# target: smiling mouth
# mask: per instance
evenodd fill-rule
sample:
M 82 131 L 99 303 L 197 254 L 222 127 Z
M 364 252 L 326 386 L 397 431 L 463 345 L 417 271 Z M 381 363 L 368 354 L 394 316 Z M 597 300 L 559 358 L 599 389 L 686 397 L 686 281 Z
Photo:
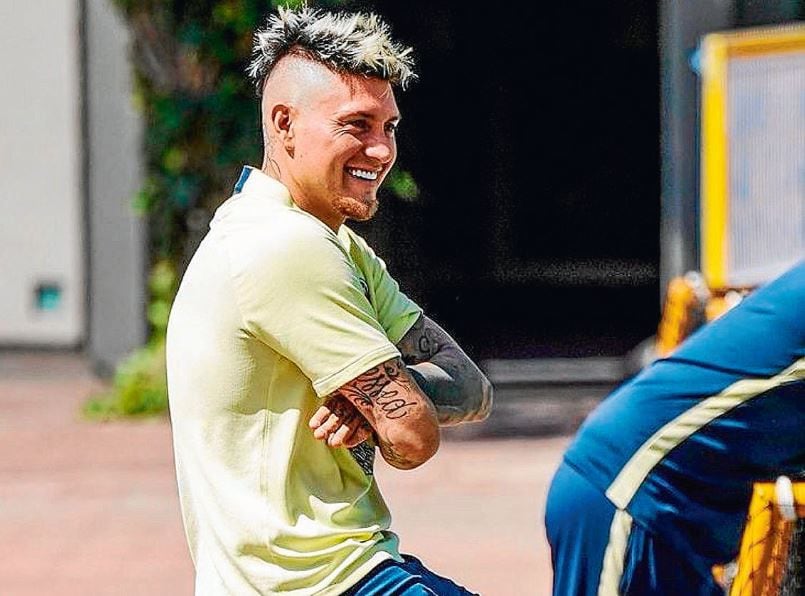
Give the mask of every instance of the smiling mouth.
M 370 171 L 354 168 L 347 168 L 347 172 L 352 176 L 359 179 L 369 181 L 373 181 L 377 180 L 379 172 Z

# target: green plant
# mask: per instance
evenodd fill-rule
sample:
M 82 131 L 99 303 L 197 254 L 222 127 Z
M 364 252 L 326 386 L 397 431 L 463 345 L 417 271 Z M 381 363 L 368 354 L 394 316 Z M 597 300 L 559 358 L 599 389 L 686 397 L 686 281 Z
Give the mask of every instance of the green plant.
M 152 416 L 164 413 L 167 408 L 167 396 L 165 354 L 165 338 L 171 301 L 175 295 L 178 277 L 175 267 L 168 259 L 161 259 L 154 264 L 149 279 L 149 290 L 151 298 L 147 314 L 152 330 L 151 338 L 145 346 L 135 351 L 117 366 L 110 390 L 103 394 L 91 397 L 83 406 L 84 415 L 93 419 L 108 419 L 123 416 Z
M 92 397 L 83 406 L 83 414 L 90 419 L 107 419 L 125 416 L 152 416 L 164 413 L 167 407 L 167 395 L 165 379 L 164 340 L 156 343 L 151 343 L 133 353 L 117 367 L 112 386 L 107 393 Z

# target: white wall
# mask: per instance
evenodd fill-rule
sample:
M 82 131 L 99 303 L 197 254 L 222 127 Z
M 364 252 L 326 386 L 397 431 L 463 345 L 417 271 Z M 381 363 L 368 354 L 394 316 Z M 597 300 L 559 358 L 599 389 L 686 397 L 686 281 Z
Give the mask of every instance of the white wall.
M 85 338 L 85 296 L 82 203 L 80 185 L 81 156 L 78 0 L 28 0 L 20 3 L 4 0 L 0 5 L 0 344 L 76 345 Z M 59 285 L 61 298 L 52 310 L 36 309 L 36 286 L 41 283 Z

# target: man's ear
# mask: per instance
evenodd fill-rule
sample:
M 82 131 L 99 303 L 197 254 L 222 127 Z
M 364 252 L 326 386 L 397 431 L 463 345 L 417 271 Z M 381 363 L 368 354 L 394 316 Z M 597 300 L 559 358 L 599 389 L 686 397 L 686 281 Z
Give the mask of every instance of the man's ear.
M 284 148 L 290 153 L 292 153 L 295 145 L 294 130 L 294 119 L 295 113 L 292 107 L 281 104 L 276 104 L 271 111 L 271 126 L 275 135 Z

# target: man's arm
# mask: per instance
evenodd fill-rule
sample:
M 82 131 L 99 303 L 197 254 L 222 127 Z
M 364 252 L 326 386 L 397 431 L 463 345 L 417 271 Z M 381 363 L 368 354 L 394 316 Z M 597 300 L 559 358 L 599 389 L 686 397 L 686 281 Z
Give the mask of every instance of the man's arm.
M 427 316 L 422 315 L 397 345 L 412 376 L 423 391 L 435 405 L 439 423 L 443 425 L 455 425 L 463 422 L 480 421 L 488 417 L 493 402 L 493 388 L 488 379 L 449 335 Z
M 439 447 L 440 433 L 436 412 L 429 398 L 423 392 L 399 358 L 393 358 L 371 369 L 343 386 L 328 399 L 327 403 L 316 412 L 310 422 L 315 437 L 335 447 L 349 445 L 359 426 L 351 407 L 343 401 L 347 400 L 370 425 L 384 459 L 392 466 L 402 469 L 409 469 L 419 466 L 433 456 Z

